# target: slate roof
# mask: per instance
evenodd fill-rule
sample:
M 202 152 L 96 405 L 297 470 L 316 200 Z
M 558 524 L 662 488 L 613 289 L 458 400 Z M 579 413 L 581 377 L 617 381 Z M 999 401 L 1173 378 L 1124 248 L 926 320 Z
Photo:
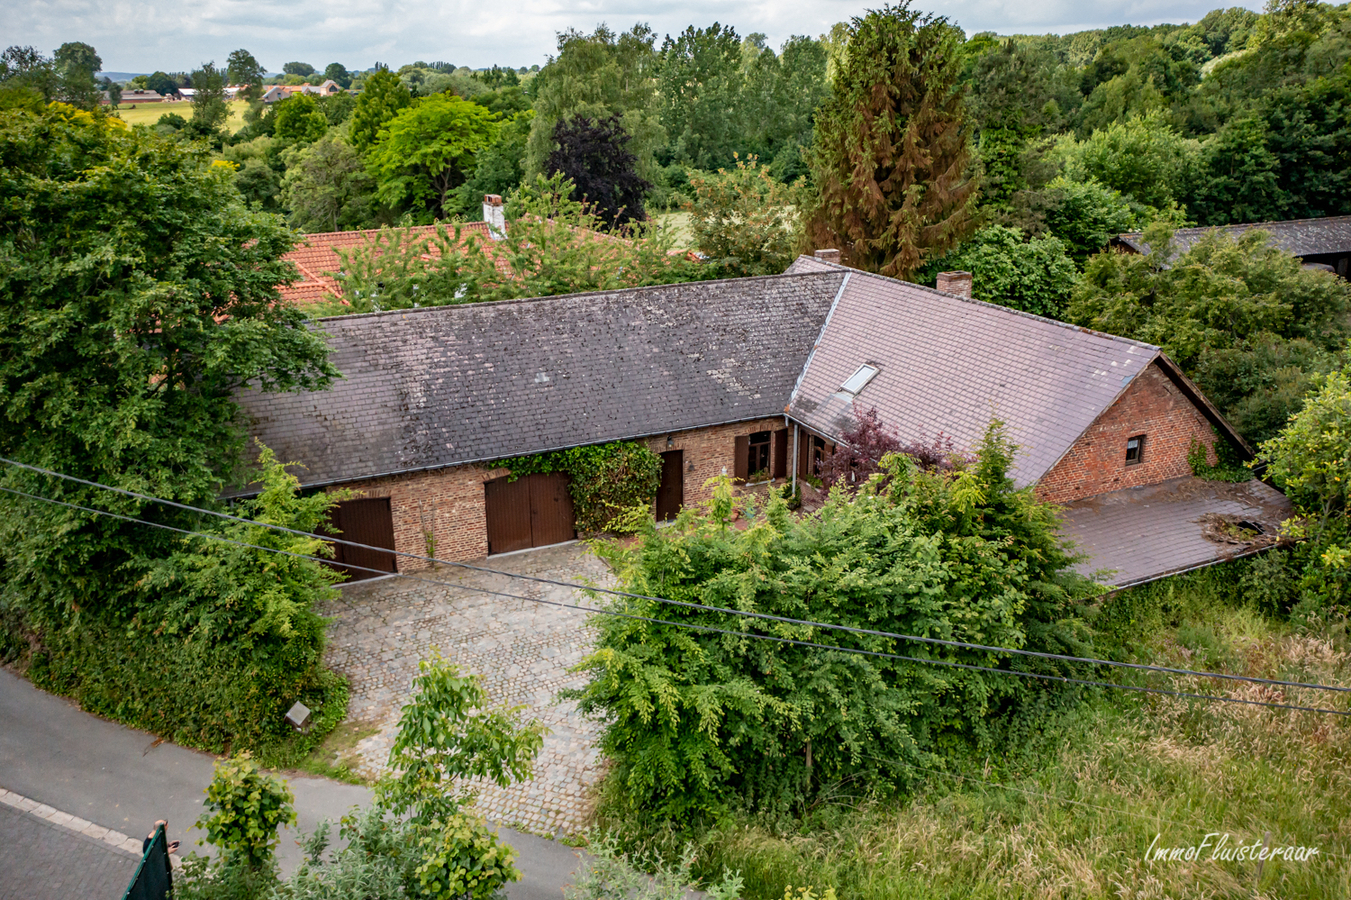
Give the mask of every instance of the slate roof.
M 1005 421 L 1009 438 L 1019 446 L 1010 475 L 1021 486 L 1033 484 L 1047 473 L 1091 423 L 1156 359 L 1165 360 L 1158 347 L 1101 333 L 802 256 L 790 267 L 789 272 L 848 272 L 848 277 L 789 405 L 789 416 L 824 436 L 837 436 L 853 422 L 854 398 L 839 393 L 842 385 L 863 363 L 875 365 L 881 370 L 855 397 L 861 409 L 876 408 L 884 424 L 896 430 L 903 440 L 932 440 L 940 430 L 961 450 L 975 449 L 993 417 Z
M 389 234 L 389 230 L 374 229 L 370 230 L 306 234 L 301 243 L 282 257 L 295 265 L 299 273 L 298 280 L 280 287 L 282 298 L 293 303 L 304 304 L 318 302 L 328 295 L 341 296 L 341 288 L 333 274 L 341 270 L 343 264 L 337 250 L 350 251 L 372 241 L 383 232 Z M 414 239 L 433 236 L 438 228 L 444 228 L 451 233 L 453 226 L 429 225 L 413 227 L 407 230 L 410 237 Z M 461 235 L 476 234 L 488 239 L 487 224 L 482 221 L 460 224 Z
M 1089 558 L 1075 566 L 1083 574 L 1103 573 L 1107 584 L 1117 587 L 1149 580 L 1248 553 L 1273 543 L 1282 521 L 1291 515 L 1291 504 L 1279 491 L 1257 480 L 1241 484 L 1225 484 L 1188 477 L 1142 487 L 1126 489 L 1077 501 L 1061 510 L 1061 533 Z M 1259 524 L 1265 534 L 1246 541 L 1227 535 L 1217 541 L 1213 524 L 1218 518 Z
M 1303 257 L 1351 252 L 1351 216 L 1239 224 L 1219 227 L 1221 231 L 1231 236 L 1236 236 L 1250 230 L 1260 229 L 1271 233 L 1271 243 L 1296 256 Z M 1185 228 L 1174 231 L 1173 244 L 1178 253 L 1183 253 L 1213 228 Z M 1119 235 L 1116 242 L 1138 253 L 1149 254 L 1150 246 L 1144 242 L 1142 233 L 1128 233 Z
M 320 320 L 333 348 L 332 360 L 345 377 L 326 391 L 292 395 L 243 391 L 238 400 L 253 423 L 252 432 L 284 459 L 302 463 L 301 483 L 315 485 L 494 459 L 704 426 L 780 415 L 845 274 L 833 271 L 681 284 L 616 291 L 337 317 Z

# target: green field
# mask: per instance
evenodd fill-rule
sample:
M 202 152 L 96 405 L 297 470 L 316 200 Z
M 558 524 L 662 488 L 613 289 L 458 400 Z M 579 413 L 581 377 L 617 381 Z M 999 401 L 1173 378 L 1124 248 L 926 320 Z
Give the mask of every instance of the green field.
M 130 125 L 153 125 L 164 114 L 172 112 L 189 119 L 192 114 L 192 102 L 184 101 L 171 103 L 157 103 L 120 106 L 116 111 L 117 115 Z M 247 101 L 237 100 L 228 103 L 230 114 L 227 126 L 232 132 L 244 126 L 244 112 L 247 108 Z

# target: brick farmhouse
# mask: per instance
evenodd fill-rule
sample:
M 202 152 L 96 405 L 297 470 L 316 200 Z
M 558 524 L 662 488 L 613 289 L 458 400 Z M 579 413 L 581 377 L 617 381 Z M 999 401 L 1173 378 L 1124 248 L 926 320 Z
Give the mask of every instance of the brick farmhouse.
M 799 259 L 782 275 L 345 316 L 320 320 L 343 378 L 326 391 L 298 394 L 243 393 L 240 401 L 257 437 L 288 461 L 307 489 L 351 488 L 359 496 L 340 505 L 335 521 L 349 539 L 411 556 L 339 548 L 339 561 L 370 569 L 411 571 L 428 565 L 411 555 L 461 561 L 574 538 L 571 503 L 563 476 L 532 475 L 510 482 L 500 460 L 619 440 L 638 440 L 663 457 L 663 475 L 654 512 L 662 518 L 707 497 L 706 481 L 722 473 L 749 482 L 792 480 L 809 473 L 862 409 L 872 409 L 905 440 L 926 440 L 942 432 L 963 450 L 976 447 L 992 419 L 1000 419 L 1016 445 L 1013 480 L 1065 508 L 1065 533 L 1088 554 L 1083 571 L 1109 570 L 1105 580 L 1118 584 L 1150 579 L 1234 552 L 1207 539 L 1200 520 L 1215 515 L 1278 523 L 1283 497 L 1266 486 L 1220 487 L 1192 477 L 1187 454 L 1198 441 L 1214 462 L 1216 440 L 1250 459 L 1251 449 L 1159 348 L 970 299 L 970 276 L 939 280 L 943 292 L 848 268 L 823 251 Z M 317 290 L 326 276 L 307 265 L 298 298 Z

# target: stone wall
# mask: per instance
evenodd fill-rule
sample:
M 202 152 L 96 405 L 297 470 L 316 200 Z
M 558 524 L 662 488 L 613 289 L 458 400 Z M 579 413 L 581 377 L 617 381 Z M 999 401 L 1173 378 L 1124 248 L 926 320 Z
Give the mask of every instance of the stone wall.
M 488 554 L 484 483 L 507 474 L 507 469 L 470 465 L 347 483 L 330 490 L 347 489 L 364 498 L 390 497 L 397 552 L 456 561 L 479 560 Z M 643 442 L 655 453 L 684 450 L 684 503 L 690 505 L 710 496 L 703 484 L 716 475 L 734 472 L 734 438 L 759 431 L 784 428 L 782 417 L 673 433 L 650 438 Z M 405 572 L 426 568 L 428 564 L 402 556 L 397 560 L 398 571 Z M 434 539 L 434 553 L 429 553 L 428 531 Z
M 1063 503 L 1116 490 L 1151 484 L 1192 474 L 1186 457 L 1194 439 L 1198 439 L 1210 447 L 1216 437 L 1209 421 L 1156 363 L 1136 378 L 1129 389 L 1103 412 L 1037 486 L 1037 495 L 1050 502 Z M 1143 455 L 1140 464 L 1126 466 L 1127 439 L 1145 434 Z M 1211 449 L 1210 462 L 1216 461 Z

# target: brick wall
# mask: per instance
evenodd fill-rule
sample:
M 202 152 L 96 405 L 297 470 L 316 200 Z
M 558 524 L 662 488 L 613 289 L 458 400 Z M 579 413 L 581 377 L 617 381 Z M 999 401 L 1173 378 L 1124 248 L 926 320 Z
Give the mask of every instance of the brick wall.
M 776 431 L 785 427 L 783 417 L 748 422 L 673 433 L 650 438 L 645 441 L 649 449 L 659 454 L 673 450 L 683 450 L 683 505 L 691 505 L 709 498 L 712 492 L 703 487 L 709 479 L 722 474 L 733 475 L 735 471 L 735 438 L 761 431 Z M 791 432 L 789 428 L 789 459 L 792 459 Z
M 1045 500 L 1063 503 L 1120 489 L 1151 484 L 1192 474 L 1186 456 L 1195 438 L 1211 447 L 1215 435 L 1209 422 L 1156 363 L 1136 378 L 1129 389 L 1088 428 L 1071 449 L 1037 485 L 1037 494 Z M 1127 439 L 1142 434 L 1146 436 L 1142 460 L 1138 465 L 1125 465 Z M 1210 462 L 1215 463 L 1214 450 L 1210 451 Z
M 484 483 L 507 474 L 505 469 L 471 465 L 348 483 L 340 486 L 369 498 L 390 497 L 397 552 L 428 556 L 426 533 L 429 529 L 435 537 L 435 557 L 455 561 L 477 560 L 487 555 L 487 540 Z M 734 471 L 734 443 L 737 436 L 784 427 L 781 417 L 752 422 L 672 433 L 669 448 L 666 434 L 643 442 L 656 453 L 679 449 L 684 451 L 684 504 L 693 504 L 710 496 L 702 485 L 713 476 Z M 413 571 L 427 567 L 426 563 L 402 557 L 397 560 L 398 571 Z

